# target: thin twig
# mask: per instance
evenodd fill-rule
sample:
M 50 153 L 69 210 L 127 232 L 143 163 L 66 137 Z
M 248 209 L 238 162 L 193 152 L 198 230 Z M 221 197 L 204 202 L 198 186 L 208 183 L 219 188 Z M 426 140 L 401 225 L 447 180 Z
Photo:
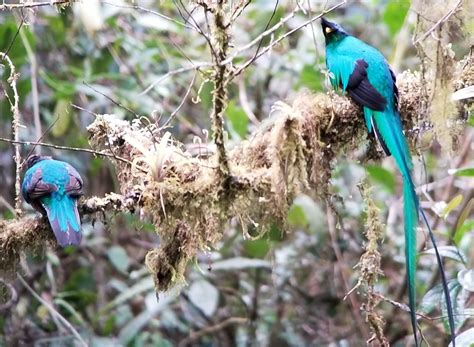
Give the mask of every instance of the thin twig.
M 213 64 L 207 62 L 203 62 L 203 63 L 194 64 L 193 66 L 189 66 L 180 68 L 173 70 L 168 71 L 168 72 L 159 78 L 147 87 L 144 91 L 139 94 L 140 96 L 146 94 L 157 85 L 164 80 L 168 78 L 177 74 L 192 70 L 198 70 L 202 67 L 209 67 Z
M 41 142 L 46 134 L 49 132 L 59 119 L 59 116 L 56 117 L 56 118 L 47 128 L 40 136 L 36 141 L 37 142 Z M 22 169 L 23 168 L 30 155 L 35 152 L 36 148 L 36 146 L 33 146 L 29 152 L 27 154 L 21 164 Z M 38 153 L 40 152 L 39 150 Z
M 302 28 L 310 24 L 316 20 L 320 18 L 326 14 L 333 11 L 346 3 L 346 0 L 343 1 L 324 11 L 318 15 L 314 16 L 308 20 L 301 24 L 295 28 L 284 34 L 271 43 L 266 47 L 257 55 L 250 59 L 244 63 L 233 72 L 233 77 L 238 75 L 256 60 L 263 55 L 272 49 L 276 45 L 289 36 L 298 31 Z
M 137 117 L 138 118 L 140 118 L 140 114 L 139 116 L 135 111 L 124 105 L 118 101 L 109 96 L 95 88 L 91 85 L 85 81 L 82 83 L 97 93 L 103 96 L 117 106 L 131 113 Z
M 7 49 L 4 54 L 7 55 L 8 55 L 11 49 L 17 38 L 24 23 L 23 18 L 22 19 L 22 20 L 16 31 L 14 36 Z M 4 57 L 2 60 L 3 61 Z
M 10 10 L 27 8 L 31 8 L 49 6 L 58 5 L 69 4 L 73 2 L 70 0 L 51 0 L 49 1 L 37 2 L 33 2 L 14 4 L 0 4 L 0 10 Z
M 171 122 L 182 107 L 184 104 L 190 93 L 195 81 L 197 75 L 197 71 L 196 71 L 187 89 L 185 94 L 177 108 L 173 111 L 168 119 L 161 128 L 162 129 L 167 127 Z
M 173 0 L 178 11 L 181 16 L 185 21 L 189 23 L 189 18 L 193 21 L 195 28 L 200 35 L 203 36 L 208 43 L 209 46 L 212 54 L 215 55 L 214 47 L 208 34 L 204 33 L 204 32 L 194 18 L 191 12 L 188 11 L 181 0 L 178 1 L 181 5 L 181 6 L 184 11 L 189 16 L 186 19 L 181 11 L 180 7 L 175 0 Z
M 143 12 L 155 15 L 166 20 L 179 25 L 188 29 L 196 30 L 196 28 L 192 26 L 185 23 L 179 21 L 163 14 L 153 10 L 137 5 L 121 5 L 106 1 L 100 1 L 104 4 L 106 4 L 114 7 L 126 9 L 132 9 Z
M 81 344 L 82 346 L 87 347 L 88 345 L 81 336 L 76 329 L 72 326 L 70 322 L 61 315 L 51 304 L 46 301 L 32 289 L 29 285 L 23 278 L 19 273 L 18 278 L 25 288 L 29 291 L 31 295 L 39 301 L 51 314 L 53 316 L 59 319 L 64 326 L 68 329 Z
M 231 17 L 230 23 L 236 20 L 246 8 L 251 2 L 251 0 L 246 0 L 245 3 L 241 4 L 236 8 Z
M 230 325 L 237 324 L 244 324 L 248 322 L 248 319 L 243 317 L 231 317 L 219 323 L 212 326 L 207 327 L 199 331 L 193 333 L 188 337 L 180 342 L 178 346 L 183 347 L 188 345 L 202 337 L 206 335 L 213 334 L 225 328 Z
M 19 109 L 19 96 L 17 90 L 16 82 L 18 78 L 19 74 L 16 73 L 15 67 L 9 56 L 5 54 L 0 52 L 0 57 L 8 62 L 10 69 L 10 75 L 8 79 L 8 82 L 11 87 L 14 95 L 13 104 L 5 89 L 5 94 L 9 100 L 11 105 L 11 110 L 13 115 L 12 128 L 12 133 L 14 141 L 18 141 L 19 139 L 20 114 Z M 17 216 L 21 216 L 21 207 L 20 190 L 21 186 L 20 181 L 21 165 L 20 146 L 17 144 L 15 144 L 15 154 L 14 158 L 16 165 L 15 193 L 15 211 Z
M 423 41 L 440 25 L 448 20 L 457 10 L 463 2 L 463 0 L 458 0 L 454 8 L 447 13 L 437 22 L 426 32 L 419 38 L 414 42 L 414 45 L 416 45 L 422 41 Z
M 0 138 L 0 142 L 4 142 L 11 143 L 15 145 L 19 145 L 19 144 L 31 146 L 40 146 L 58 149 L 60 150 L 64 150 L 82 152 L 88 153 L 100 156 L 112 157 L 113 158 L 131 165 L 133 164 L 130 161 L 122 157 L 109 153 L 102 151 L 96 151 L 91 149 L 72 147 L 58 145 L 47 143 L 42 142 L 26 141 L 13 140 L 1 137 Z
M 280 21 L 269 29 L 267 29 L 250 42 L 247 44 L 235 50 L 230 57 L 223 61 L 221 64 L 228 64 L 234 60 L 239 54 L 249 49 L 259 43 L 259 47 L 263 39 L 267 36 L 272 34 L 280 28 L 295 16 L 295 14 L 300 10 L 296 7 L 291 13 L 284 17 L 280 19 Z M 257 53 L 255 56 L 259 54 L 257 49 Z
M 345 292 L 347 293 L 350 292 L 350 289 L 346 275 L 345 270 L 344 264 L 346 263 L 342 254 L 339 246 L 337 242 L 337 234 L 335 215 L 334 217 L 335 212 L 332 207 L 330 202 L 328 201 L 326 205 L 326 213 L 328 224 L 329 232 L 331 240 L 332 247 L 334 251 Z M 350 302 L 354 319 L 358 326 L 359 330 L 364 336 L 368 336 L 369 334 L 366 326 L 363 322 L 359 313 L 359 309 L 360 305 L 357 299 L 353 295 L 349 295 Z
M 255 125 L 259 125 L 260 123 L 256 116 L 252 110 L 251 106 L 250 106 L 244 81 L 244 79 L 239 79 L 237 83 L 239 92 L 239 101 L 242 107 L 242 108 L 251 122 Z

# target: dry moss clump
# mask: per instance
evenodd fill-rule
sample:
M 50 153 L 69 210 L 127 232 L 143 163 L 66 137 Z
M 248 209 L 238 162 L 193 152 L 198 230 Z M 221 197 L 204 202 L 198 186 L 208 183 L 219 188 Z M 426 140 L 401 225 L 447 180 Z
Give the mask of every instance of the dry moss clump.
M 53 245 L 56 241 L 52 232 L 49 228 L 49 223 L 42 218 L 26 218 L 22 219 L 9 221 L 0 221 L 0 278 L 13 279 L 15 278 L 21 256 L 27 251 L 39 254 L 44 252 L 47 244 Z
M 285 225 L 287 212 L 295 196 L 301 192 L 310 189 L 326 194 L 331 169 L 330 164 L 335 154 L 346 142 L 343 138 L 353 134 L 354 125 L 363 124 L 354 115 L 358 112 L 348 100 L 338 97 L 336 104 L 327 97 L 305 94 L 296 99 L 293 106 L 282 103 L 277 104 L 267 124 L 237 148 L 229 152 L 230 166 L 230 179 L 222 185 L 218 175 L 216 155 L 204 159 L 194 158 L 166 133 L 161 135 L 154 125 L 139 126 L 135 123 L 120 122 L 109 116 L 99 116 L 89 128 L 91 136 L 91 145 L 98 149 L 112 152 L 128 161 L 115 160 L 118 167 L 121 190 L 124 195 L 139 195 L 139 205 L 143 213 L 153 222 L 162 241 L 160 248 L 151 250 L 146 257 L 146 263 L 153 276 L 158 290 L 167 290 L 182 279 L 186 264 L 201 249 L 206 249 L 221 239 L 226 224 L 232 217 L 240 222 L 244 233 L 248 235 L 248 226 L 257 227 L 259 235 L 265 233 L 273 222 Z M 331 117 L 339 113 L 347 116 Z M 335 113 L 327 113 L 330 108 Z M 347 110 L 353 112 L 347 115 Z

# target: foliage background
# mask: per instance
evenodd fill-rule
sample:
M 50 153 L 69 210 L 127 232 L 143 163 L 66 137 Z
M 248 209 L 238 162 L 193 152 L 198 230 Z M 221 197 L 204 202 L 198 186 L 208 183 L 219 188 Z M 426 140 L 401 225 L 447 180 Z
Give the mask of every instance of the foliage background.
M 151 225 L 136 215 L 108 215 L 102 220 L 83 220 L 85 240 L 78 249 L 48 249 L 43 253 L 24 256 L 21 274 L 44 302 L 36 300 L 18 279 L 11 288 L 2 285 L 3 305 L 0 326 L 4 345 L 72 345 L 74 337 L 50 312 L 43 302 L 49 303 L 67 319 L 91 345 L 170 346 L 188 343 L 203 346 L 248 346 L 363 345 L 372 335 L 360 308 L 365 300 L 364 291 L 357 290 L 344 301 L 344 297 L 357 282 L 359 274 L 354 268 L 363 252 L 366 204 L 357 185 L 368 176 L 372 197 L 380 210 L 380 220 L 387 225 L 381 247 L 383 275 L 375 287 L 385 298 L 404 303 L 404 246 L 400 181 L 391 158 L 369 164 L 360 162 L 365 146 L 358 153 L 341 153 L 334 166 L 331 190 L 342 198 L 336 204 L 344 225 L 330 228 L 326 207 L 310 195 L 298 196 L 288 215 L 289 231 L 285 232 L 277 225 L 259 240 L 244 239 L 239 222 L 231 221 L 219 246 L 202 253 L 187 270 L 186 284 L 156 300 L 153 283 L 144 265 L 145 252 L 160 242 Z M 86 6 L 57 10 L 52 7 L 0 12 L 0 51 L 7 52 L 20 73 L 19 84 L 22 140 L 34 140 L 76 147 L 88 147 L 86 126 L 92 122 L 95 114 L 109 113 L 129 120 L 141 115 L 163 123 L 177 110 L 170 132 L 188 146 L 210 143 L 211 83 L 191 67 L 212 60 L 206 42 L 201 35 L 151 11 L 182 21 L 178 9 L 193 7 L 191 2 L 146 0 L 130 3 L 114 0 L 85 2 Z M 472 199 L 473 195 L 472 116 L 469 125 L 459 134 L 452 150 L 441 147 L 436 143 L 426 147 L 422 137 L 416 147 L 423 149 L 423 160 L 415 160 L 415 179 L 419 184 L 432 183 L 424 197 L 433 227 L 442 243 L 460 331 L 472 338 L 474 274 Z M 267 117 L 275 100 L 291 100 L 306 88 L 316 92 L 327 92 L 324 71 L 324 41 L 317 21 L 284 40 L 246 69 L 229 88 L 230 103 L 225 114 L 229 148 L 248 136 Z M 352 1 L 331 16 L 362 39 L 381 49 L 397 72 L 420 69 L 416 51 L 410 42 L 417 18 L 408 1 Z M 432 318 L 420 320 L 426 339 L 435 346 L 446 342 L 444 312 L 435 260 L 426 244 L 427 254 L 420 255 L 418 270 L 420 311 Z M 252 1 L 232 28 L 234 47 L 241 47 L 294 10 L 295 2 L 281 0 L 275 8 L 275 2 Z M 40 148 L 41 152 L 72 163 L 85 179 L 85 194 L 99 196 L 118 189 L 112 165 L 106 160 L 86 153 Z M 13 219 L 15 165 L 12 145 L 0 141 L 0 214 L 6 219 Z M 391 344 L 400 345 L 411 341 L 408 314 L 383 300 L 377 309 L 387 322 L 385 332 Z M 294 28 L 324 8 L 324 1 L 301 1 L 301 11 L 278 30 L 275 36 Z M 453 29 L 452 47 L 458 59 L 468 54 L 472 38 L 472 21 Z M 11 110 L 2 90 L 8 90 L 6 69 L 1 68 L 0 137 L 11 137 Z M 201 10 L 192 13 L 198 23 L 205 23 Z M 190 69 L 165 77 L 168 72 L 191 65 Z M 420 244 L 426 240 L 423 232 L 419 232 Z M 25 147 L 22 154 L 27 155 L 30 149 Z

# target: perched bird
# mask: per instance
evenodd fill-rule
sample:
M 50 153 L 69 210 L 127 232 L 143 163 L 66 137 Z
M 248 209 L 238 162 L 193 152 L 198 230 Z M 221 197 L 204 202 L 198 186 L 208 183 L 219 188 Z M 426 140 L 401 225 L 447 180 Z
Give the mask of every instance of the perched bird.
M 22 185 L 22 194 L 25 200 L 36 210 L 47 217 L 57 240 L 60 246 L 64 247 L 70 245 L 78 245 L 82 239 L 80 218 L 77 208 L 77 200 L 82 194 L 82 190 L 83 182 L 79 174 L 72 166 L 65 162 L 52 159 L 52 157 L 33 155 L 27 159 L 27 168 Z
M 441 273 L 448 311 L 452 340 L 454 345 L 454 323 L 451 302 L 441 259 L 438 252 L 433 234 L 423 211 L 420 207 L 414 184 L 411 176 L 412 164 L 411 156 L 407 142 L 403 132 L 398 109 L 398 93 L 395 76 L 384 57 L 377 49 L 350 35 L 339 25 L 322 18 L 322 28 L 326 44 L 326 64 L 329 71 L 330 81 L 333 88 L 345 91 L 358 105 L 362 106 L 366 125 L 369 132 L 374 134 L 386 154 L 392 155 L 401 173 L 403 180 L 404 212 L 405 226 L 405 249 L 409 302 L 411 314 L 411 321 L 416 345 L 418 345 L 416 313 L 416 292 L 415 279 L 417 250 L 416 245 L 416 227 L 420 213 L 428 228 L 429 234 L 434 246 L 438 263 Z

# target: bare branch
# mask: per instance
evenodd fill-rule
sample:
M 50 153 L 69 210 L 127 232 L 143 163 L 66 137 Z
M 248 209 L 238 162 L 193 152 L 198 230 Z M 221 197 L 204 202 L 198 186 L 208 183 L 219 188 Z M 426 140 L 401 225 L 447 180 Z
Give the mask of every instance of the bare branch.
M 437 27 L 448 20 L 461 6 L 463 2 L 463 0 L 458 0 L 458 1 L 453 9 L 449 11 L 437 22 L 427 31 L 419 38 L 414 42 L 414 46 L 421 42 L 425 40 Z
M 192 79 L 186 91 L 186 92 L 177 108 L 173 111 L 168 119 L 161 128 L 163 129 L 167 127 L 171 122 L 182 107 L 187 99 L 189 95 L 194 84 L 195 80 L 197 76 L 197 71 L 196 71 L 192 78 Z
M 179 343 L 178 347 L 184 347 L 189 345 L 198 340 L 202 337 L 206 335 L 214 334 L 220 330 L 226 329 L 229 325 L 240 324 L 244 324 L 248 323 L 248 319 L 244 317 L 230 317 L 214 325 L 206 327 L 198 331 L 193 333 L 188 337 L 183 340 Z
M 16 82 L 18 78 L 19 74 L 16 73 L 15 67 L 9 56 L 5 54 L 0 52 L 1 61 L 5 60 L 8 62 L 10 70 L 10 75 L 8 79 L 8 82 L 12 89 L 14 97 L 12 103 L 10 98 L 9 98 L 6 90 L 5 89 L 6 98 L 10 101 L 12 114 L 13 114 L 12 129 L 12 134 L 15 142 L 19 140 L 20 113 L 19 110 L 19 96 L 17 90 Z M 20 146 L 16 142 L 15 147 L 15 155 L 14 157 L 16 165 L 15 193 L 15 212 L 17 216 L 21 216 L 21 207 L 20 194 L 21 184 L 20 179 L 21 165 Z
M 151 84 L 142 92 L 138 95 L 144 95 L 146 94 L 157 85 L 166 79 L 177 74 L 193 70 L 198 70 L 203 67 L 208 67 L 212 66 L 212 64 L 207 62 L 203 62 L 203 63 L 194 64 L 193 66 L 182 67 L 177 69 L 168 71 L 168 72 L 159 78 Z
M 30 2 L 15 4 L 0 4 L 0 10 L 10 10 L 28 8 L 42 7 L 47 6 L 71 4 L 75 0 L 49 0 L 51 1 L 35 2 Z
M 114 155 L 113 153 L 109 153 L 105 151 L 98 151 L 90 149 L 73 147 L 57 145 L 48 143 L 31 141 L 27 141 L 13 140 L 1 137 L 0 138 L 1 142 L 11 143 L 15 145 L 21 145 L 19 144 L 30 146 L 40 146 L 58 149 L 61 150 L 73 151 L 82 152 L 88 153 L 100 156 L 110 157 L 128 164 L 131 165 L 133 164 L 128 160 L 119 156 Z
M 239 54 L 249 49 L 260 42 L 264 38 L 269 35 L 270 35 L 276 31 L 284 25 L 290 20 L 294 17 L 299 10 L 299 8 L 295 8 L 291 13 L 284 17 L 280 19 L 280 21 L 272 27 L 267 30 L 263 32 L 250 42 L 243 46 L 238 48 L 233 52 L 231 56 L 222 62 L 221 64 L 228 64 L 234 60 Z
M 195 27 L 179 21 L 172 18 L 156 11 L 137 5 L 123 5 L 110 2 L 106 1 L 100 1 L 103 3 L 114 7 L 126 9 L 132 9 L 143 12 L 155 15 L 166 20 L 183 27 L 197 31 Z
M 51 315 L 59 320 L 72 334 L 80 343 L 82 346 L 87 347 L 88 345 L 81 336 L 78 332 L 67 319 L 56 310 L 50 303 L 45 300 L 29 286 L 27 282 L 23 278 L 19 273 L 18 278 L 25 288 L 29 291 L 31 295 L 43 305 L 49 311 Z
M 255 56 L 244 63 L 236 69 L 233 73 L 234 77 L 238 75 L 256 60 L 263 55 L 269 51 L 273 47 L 279 43 L 287 37 L 298 31 L 302 28 L 310 24 L 323 16 L 328 13 L 329 13 L 342 6 L 347 2 L 345 0 L 324 11 L 318 15 L 314 16 L 308 20 L 278 38 L 266 47 L 259 53 Z M 270 31 L 274 28 L 272 28 L 267 31 Z

